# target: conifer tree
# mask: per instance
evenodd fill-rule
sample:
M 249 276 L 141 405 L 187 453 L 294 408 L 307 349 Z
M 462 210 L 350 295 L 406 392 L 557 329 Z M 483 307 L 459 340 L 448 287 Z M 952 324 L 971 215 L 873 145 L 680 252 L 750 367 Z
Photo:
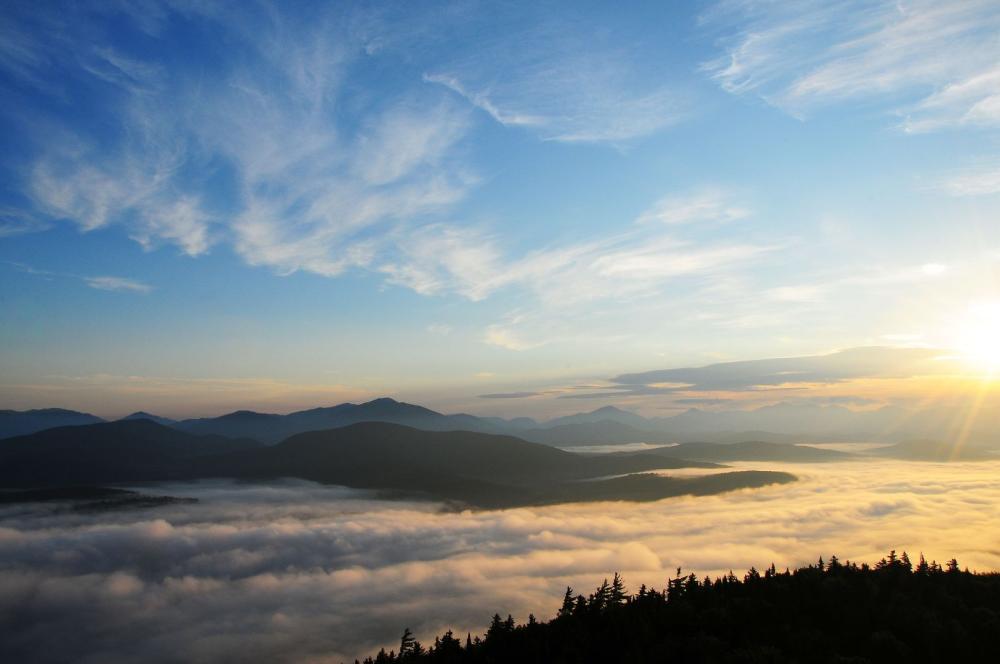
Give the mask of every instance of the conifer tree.
M 610 604 L 615 605 L 619 605 L 625 602 L 627 592 L 625 588 L 624 583 L 619 573 L 615 571 L 610 591 Z
M 562 603 L 557 615 L 561 617 L 564 616 L 568 616 L 572 614 L 574 606 L 574 599 L 572 594 L 573 592 L 571 587 L 567 586 Z
M 399 653 L 401 657 L 409 654 L 413 652 L 416 641 L 410 629 L 406 627 L 402 636 Z

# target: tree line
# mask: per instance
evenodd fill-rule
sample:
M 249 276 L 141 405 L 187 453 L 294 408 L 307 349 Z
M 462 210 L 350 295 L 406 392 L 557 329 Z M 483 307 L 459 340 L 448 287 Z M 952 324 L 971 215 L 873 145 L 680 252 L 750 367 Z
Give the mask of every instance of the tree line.
M 778 571 L 773 564 L 762 572 L 752 568 L 740 578 L 732 573 L 713 579 L 677 571 L 661 590 L 642 587 L 631 593 L 618 573 L 589 594 L 577 594 L 568 586 L 555 617 L 542 623 L 532 615 L 523 625 L 495 613 L 485 635 L 460 637 L 449 630 L 425 647 L 406 628 L 398 648 L 365 658 L 364 664 L 442 663 L 451 664 L 610 662 L 714 662 L 739 663 L 820 662 L 861 664 L 867 662 L 1000 662 L 1000 573 L 972 573 L 952 559 L 942 566 L 921 556 L 916 563 L 894 551 L 873 566 L 833 558 L 793 570 Z

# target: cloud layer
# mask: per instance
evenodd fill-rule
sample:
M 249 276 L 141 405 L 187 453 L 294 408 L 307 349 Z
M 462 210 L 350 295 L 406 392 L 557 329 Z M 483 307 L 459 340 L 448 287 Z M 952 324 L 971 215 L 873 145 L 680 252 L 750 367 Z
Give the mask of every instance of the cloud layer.
M 29 651 L 35 661 L 65 660 L 71 652 L 77 661 L 341 661 L 395 642 L 408 624 L 423 639 L 450 626 L 460 632 L 483 630 L 492 612 L 551 616 L 567 583 L 583 592 L 617 569 L 631 585 L 663 586 L 676 567 L 706 575 L 770 564 L 796 565 L 835 553 L 843 558 L 874 560 L 892 547 L 943 559 L 956 555 L 962 563 L 980 569 L 1000 567 L 995 527 L 1000 496 L 994 463 L 940 465 L 874 461 L 781 467 L 801 476 L 796 484 L 711 497 L 673 499 L 650 504 L 598 504 L 491 512 L 442 513 L 432 504 L 375 502 L 363 494 L 296 483 L 252 487 L 226 484 L 162 487 L 161 491 L 200 497 L 200 504 L 95 516 L 6 507 L 0 514 L 0 646 L 15 661 Z
M 942 375 L 955 370 L 955 363 L 942 357 L 945 353 L 937 349 L 870 347 L 850 349 L 823 355 L 727 362 L 699 367 L 668 369 L 621 375 L 613 378 L 611 382 L 633 389 L 713 391 L 745 390 L 795 384 L 833 383 L 864 378 L 907 378 L 923 375 Z

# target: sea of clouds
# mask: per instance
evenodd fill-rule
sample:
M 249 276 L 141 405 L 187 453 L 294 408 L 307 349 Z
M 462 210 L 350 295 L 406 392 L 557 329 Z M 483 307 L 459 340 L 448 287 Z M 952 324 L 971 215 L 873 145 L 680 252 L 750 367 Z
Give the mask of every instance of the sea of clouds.
M 679 567 L 702 576 L 776 564 L 779 568 L 812 562 L 821 556 L 871 562 L 893 549 L 943 560 L 956 556 L 964 567 L 1000 570 L 1000 462 L 937 464 L 875 460 L 826 464 L 766 464 L 799 475 L 798 483 L 707 497 L 682 497 L 651 503 L 597 503 L 499 511 L 453 512 L 431 503 L 382 501 L 367 493 L 292 481 L 259 486 L 222 482 L 144 487 L 147 492 L 199 498 L 199 503 L 84 515 L 50 505 L 0 508 L 0 658 L 4 661 L 154 662 L 247 661 L 344 662 L 396 643 L 407 625 L 423 640 L 452 627 L 457 633 L 482 633 L 494 611 L 524 621 L 530 612 L 543 619 L 553 615 L 567 584 L 585 594 L 615 571 L 622 571 L 629 586 L 663 586 Z

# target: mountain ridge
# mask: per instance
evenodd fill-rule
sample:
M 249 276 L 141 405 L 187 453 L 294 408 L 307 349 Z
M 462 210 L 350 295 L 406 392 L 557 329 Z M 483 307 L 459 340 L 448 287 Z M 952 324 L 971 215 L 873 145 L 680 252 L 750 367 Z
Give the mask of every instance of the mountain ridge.
M 468 507 L 496 508 L 598 500 L 653 500 L 683 494 L 705 494 L 795 480 L 789 473 L 753 471 L 723 472 L 690 479 L 644 474 L 648 471 L 690 467 L 721 468 L 717 464 L 651 455 L 582 455 L 509 436 L 464 431 L 434 432 L 391 423 L 363 422 L 343 427 L 294 435 L 278 444 L 268 446 L 252 440 L 190 434 L 142 418 L 99 424 L 57 428 L 7 440 L 0 447 L 0 488 L 50 488 L 160 481 L 183 481 L 222 477 L 255 481 L 294 477 L 323 483 L 378 491 L 388 496 L 424 497 Z

